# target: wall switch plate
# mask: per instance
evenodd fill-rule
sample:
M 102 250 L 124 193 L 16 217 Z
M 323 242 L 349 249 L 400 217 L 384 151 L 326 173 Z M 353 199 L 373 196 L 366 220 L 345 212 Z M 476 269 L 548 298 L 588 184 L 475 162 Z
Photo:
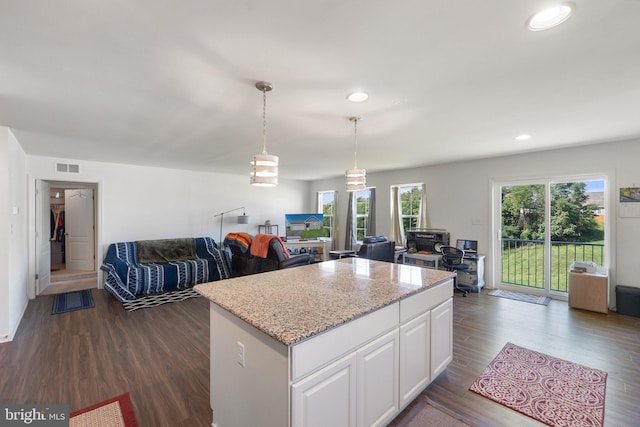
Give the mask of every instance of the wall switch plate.
M 237 361 L 242 367 L 246 367 L 245 360 L 245 348 L 244 344 L 238 341 L 237 344 L 236 355 L 237 353 Z

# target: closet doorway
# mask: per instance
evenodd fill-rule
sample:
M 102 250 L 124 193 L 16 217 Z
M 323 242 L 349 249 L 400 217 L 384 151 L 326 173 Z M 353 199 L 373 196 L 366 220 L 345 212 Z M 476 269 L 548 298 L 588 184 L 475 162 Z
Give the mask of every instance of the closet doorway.
M 39 277 L 37 289 L 37 295 L 55 294 L 97 287 L 97 274 L 95 257 L 96 227 L 95 193 L 97 189 L 95 184 L 85 183 L 43 181 L 36 184 L 42 194 L 36 198 L 40 205 L 37 211 L 42 213 L 36 220 L 37 234 L 42 237 L 37 241 L 40 246 L 38 264 Z M 49 278 L 44 270 L 48 267 L 50 271 Z

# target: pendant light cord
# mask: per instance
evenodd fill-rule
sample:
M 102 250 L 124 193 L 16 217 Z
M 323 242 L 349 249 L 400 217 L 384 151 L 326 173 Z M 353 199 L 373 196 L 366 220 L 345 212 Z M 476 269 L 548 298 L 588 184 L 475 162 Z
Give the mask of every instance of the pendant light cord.
M 354 124 L 354 169 L 357 169 L 357 128 L 358 120 L 360 120 L 356 117 L 353 118 Z
M 266 147 L 266 124 L 267 126 L 266 117 L 266 88 L 263 88 L 262 93 L 263 91 L 263 149 L 262 154 L 267 154 Z

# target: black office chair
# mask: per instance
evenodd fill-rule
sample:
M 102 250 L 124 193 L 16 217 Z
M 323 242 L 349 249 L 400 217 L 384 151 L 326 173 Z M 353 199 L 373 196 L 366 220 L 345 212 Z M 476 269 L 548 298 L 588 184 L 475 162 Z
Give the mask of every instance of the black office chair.
M 443 246 L 439 249 L 442 255 L 442 264 L 445 269 L 449 271 L 469 271 L 470 265 L 463 263 L 464 251 L 452 246 Z M 457 277 L 454 280 L 454 289 L 463 293 L 463 297 L 466 297 L 469 292 L 469 289 L 459 287 Z

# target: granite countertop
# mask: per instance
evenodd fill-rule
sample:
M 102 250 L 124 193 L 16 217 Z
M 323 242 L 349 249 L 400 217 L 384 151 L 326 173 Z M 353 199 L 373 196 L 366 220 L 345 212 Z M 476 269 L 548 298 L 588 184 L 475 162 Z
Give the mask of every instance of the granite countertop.
M 285 345 L 292 345 L 332 328 L 441 283 L 452 277 L 454 273 L 408 265 L 374 261 L 358 258 L 348 258 L 287 269 L 202 284 L 194 287 L 196 291 L 216 304 Z

